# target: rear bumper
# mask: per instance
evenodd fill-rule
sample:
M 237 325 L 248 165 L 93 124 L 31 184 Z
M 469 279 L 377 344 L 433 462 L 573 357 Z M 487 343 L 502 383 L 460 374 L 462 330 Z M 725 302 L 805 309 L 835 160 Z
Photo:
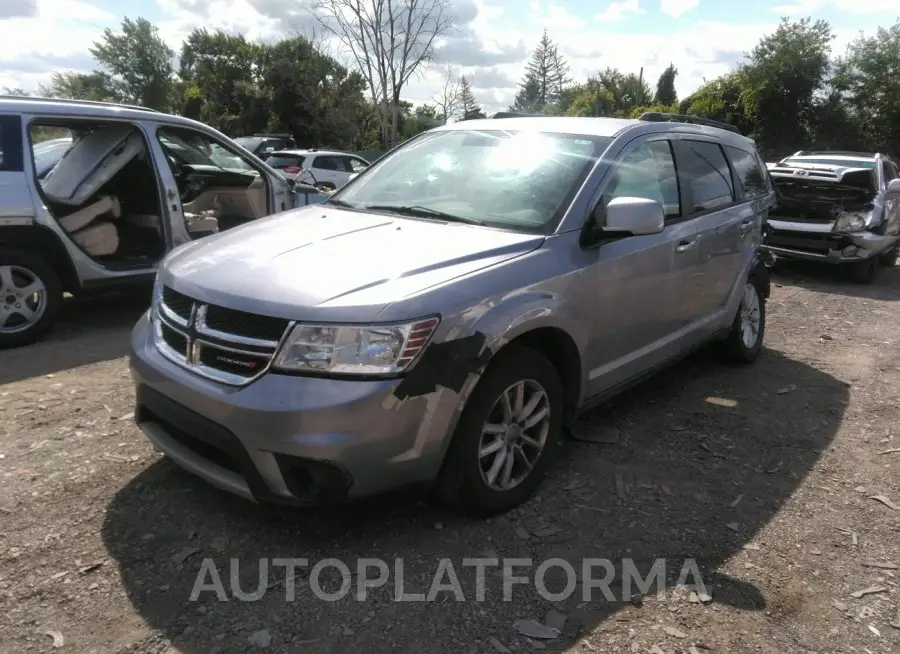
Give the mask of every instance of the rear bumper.
M 861 262 L 882 255 L 896 246 L 900 237 L 882 235 L 867 231 L 852 233 L 831 232 L 831 225 L 805 224 L 769 219 L 768 230 L 762 249 L 780 258 L 832 264 L 849 264 Z

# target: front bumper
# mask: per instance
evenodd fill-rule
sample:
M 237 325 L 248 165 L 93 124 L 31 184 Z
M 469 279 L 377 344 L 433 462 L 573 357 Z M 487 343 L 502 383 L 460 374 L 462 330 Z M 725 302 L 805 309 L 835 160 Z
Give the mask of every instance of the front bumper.
M 135 418 L 143 433 L 178 465 L 218 487 L 252 501 L 296 505 L 325 504 L 387 491 L 395 487 L 432 480 L 437 475 L 459 412 L 459 395 L 443 387 L 429 394 L 398 400 L 394 393 L 398 380 L 356 381 L 303 377 L 269 373 L 245 387 L 232 387 L 200 377 L 163 357 L 152 342 L 149 320 L 146 314 L 133 329 L 130 362 L 136 389 Z
M 867 231 L 848 233 L 832 232 L 832 223 L 809 223 L 777 220 L 769 218 L 768 228 L 762 249 L 784 259 L 811 261 L 832 264 L 847 264 L 861 262 L 882 255 L 897 245 L 900 237 L 882 235 Z

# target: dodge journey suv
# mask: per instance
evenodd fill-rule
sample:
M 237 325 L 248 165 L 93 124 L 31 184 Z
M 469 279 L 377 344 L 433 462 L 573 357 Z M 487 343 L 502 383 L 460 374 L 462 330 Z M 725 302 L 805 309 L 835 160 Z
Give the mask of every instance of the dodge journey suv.
M 527 499 L 546 474 L 573 416 L 713 339 L 733 360 L 752 363 L 763 345 L 768 270 L 757 256 L 762 223 L 775 195 L 752 140 L 711 124 L 689 124 L 684 117 L 654 114 L 638 120 L 532 117 L 467 121 L 441 127 L 415 137 L 368 168 L 324 204 L 291 210 L 177 248 L 159 266 L 152 306 L 132 332 L 131 366 L 136 387 L 136 420 L 146 436 L 174 462 L 211 483 L 250 500 L 289 504 L 331 503 L 420 482 L 432 482 L 441 496 L 461 508 L 483 514 L 505 511 Z

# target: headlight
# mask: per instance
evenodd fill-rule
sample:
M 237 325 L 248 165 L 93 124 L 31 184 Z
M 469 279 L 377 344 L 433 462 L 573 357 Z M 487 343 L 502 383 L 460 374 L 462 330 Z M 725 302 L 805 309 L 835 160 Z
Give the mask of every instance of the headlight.
M 868 225 L 869 213 L 853 212 L 840 214 L 834 224 L 833 231 L 840 232 L 855 232 L 863 230 Z
M 277 355 L 274 366 L 284 371 L 335 374 L 378 375 L 390 375 L 404 372 L 425 348 L 429 342 L 439 322 L 437 316 L 408 323 L 359 326 L 345 326 L 322 324 L 299 324 L 294 327 Z

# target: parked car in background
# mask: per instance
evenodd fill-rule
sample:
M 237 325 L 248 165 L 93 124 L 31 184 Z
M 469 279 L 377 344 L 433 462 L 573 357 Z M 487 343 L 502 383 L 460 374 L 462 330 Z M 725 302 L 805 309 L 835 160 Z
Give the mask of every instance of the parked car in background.
M 521 118 L 462 121 L 420 134 L 378 160 L 361 176 L 315 209 L 301 209 L 178 248 L 160 265 L 151 308 L 132 333 L 131 366 L 136 388 L 136 421 L 146 436 L 177 464 L 217 486 L 251 500 L 289 504 L 331 503 L 417 482 L 435 482 L 444 499 L 480 514 L 514 508 L 534 491 L 560 449 L 564 428 L 579 413 L 706 343 L 716 340 L 730 358 L 748 364 L 758 358 L 764 338 L 769 272 L 757 256 L 762 219 L 775 197 L 753 142 L 708 120 L 699 124 L 603 118 Z
M 296 206 L 328 199 L 315 189 L 289 180 L 218 132 L 198 122 L 137 107 L 84 101 L 0 97 L 0 258 L 0 348 L 31 344 L 53 327 L 65 291 L 74 295 L 140 283 L 151 284 L 160 260 L 172 247 Z M 48 133 L 64 135 L 39 142 Z
M 266 162 L 275 169 L 280 170 L 287 176 L 310 184 L 338 189 L 345 185 L 352 177 L 369 167 L 370 163 L 361 157 L 345 152 L 310 149 L 286 149 L 271 153 Z
M 900 173 L 895 163 L 885 156 L 873 153 L 822 151 L 801 151 L 769 167 L 769 173 L 777 189 L 777 205 L 770 213 L 764 247 L 779 258 L 845 265 L 854 279 L 862 283 L 871 283 L 880 265 L 892 266 L 897 262 L 900 240 Z
M 233 139 L 236 143 L 261 159 L 265 159 L 268 155 L 277 150 L 296 147 L 296 144 L 293 138 L 286 134 L 256 134 L 252 136 L 244 136 Z

